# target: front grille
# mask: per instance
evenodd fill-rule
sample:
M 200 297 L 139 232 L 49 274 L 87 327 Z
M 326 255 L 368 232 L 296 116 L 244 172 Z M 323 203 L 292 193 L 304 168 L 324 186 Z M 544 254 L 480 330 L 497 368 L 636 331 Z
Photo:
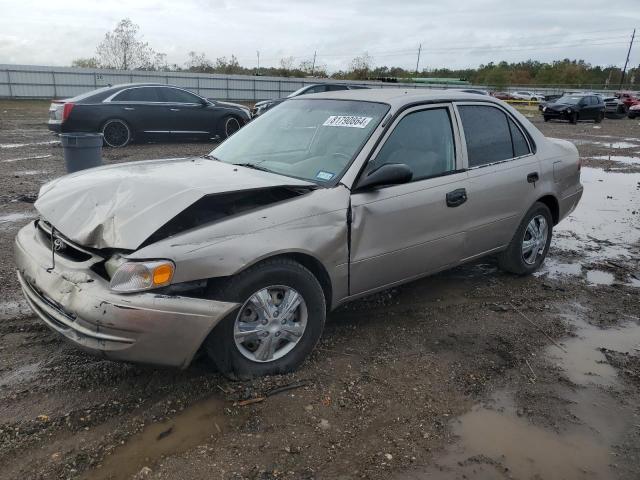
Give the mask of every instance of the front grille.
M 55 252 L 56 254 L 61 256 L 66 259 L 76 262 L 83 262 L 92 258 L 92 255 L 88 252 L 71 243 L 66 239 L 57 234 L 56 234 L 54 239 L 61 242 L 63 248 Z M 43 220 L 39 220 L 37 223 L 37 227 L 43 236 L 49 247 L 51 247 L 52 239 L 52 228 L 49 223 Z

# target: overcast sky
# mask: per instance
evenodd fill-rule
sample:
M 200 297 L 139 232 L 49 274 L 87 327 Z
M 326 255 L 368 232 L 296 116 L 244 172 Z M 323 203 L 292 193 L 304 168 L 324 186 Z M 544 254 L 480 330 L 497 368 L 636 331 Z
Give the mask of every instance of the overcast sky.
M 166 53 L 169 63 L 184 64 L 189 50 L 204 52 L 210 59 L 235 54 L 243 66 L 256 66 L 256 51 L 260 50 L 261 66 L 277 65 L 282 57 L 294 56 L 297 62 L 312 58 L 314 50 L 318 52 L 318 63 L 327 65 L 330 71 L 346 68 L 353 57 L 368 51 L 375 65 L 393 65 L 415 68 L 418 45 L 423 45 L 420 68 L 477 66 L 482 63 L 533 59 L 544 61 L 565 58 L 580 58 L 594 64 L 623 66 L 632 29 L 640 24 L 640 0 L 545 0 L 531 1 L 509 0 L 464 0 L 431 2 L 426 0 L 243 0 L 142 0 L 116 1 L 67 0 L 56 2 L 49 0 L 0 0 L 0 63 L 51 65 L 69 65 L 74 58 L 92 56 L 106 31 L 113 29 L 120 19 L 128 17 L 139 26 L 144 38 L 157 51 Z M 639 40 L 632 51 L 631 66 L 640 64 L 640 44 Z

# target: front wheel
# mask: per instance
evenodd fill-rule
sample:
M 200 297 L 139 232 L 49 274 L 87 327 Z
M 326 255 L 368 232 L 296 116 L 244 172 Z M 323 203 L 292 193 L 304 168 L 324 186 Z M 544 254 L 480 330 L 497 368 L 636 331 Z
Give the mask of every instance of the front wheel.
M 520 275 L 526 275 L 535 272 L 542 264 L 548 252 L 552 236 L 553 220 L 549 208 L 541 202 L 536 202 L 525 215 L 507 249 L 498 256 L 499 266 L 505 271 Z
M 293 261 L 285 259 L 277 259 L 263 262 L 231 278 L 223 287 L 209 292 L 211 297 L 239 303 L 241 307 L 230 314 L 217 325 L 205 342 L 206 351 L 220 372 L 232 379 L 247 379 L 259 376 L 288 373 L 299 367 L 311 352 L 321 336 L 326 316 L 326 309 L 324 293 L 317 279 L 308 269 Z
M 126 146 L 130 142 L 132 137 L 130 128 L 125 121 L 118 119 L 107 120 L 103 126 L 102 131 L 104 143 L 109 147 L 118 148 Z
M 224 123 L 224 138 L 228 138 L 239 130 L 242 126 L 238 118 L 234 116 L 230 116 L 225 118 Z
M 601 123 L 603 121 L 605 114 L 604 116 L 604 112 L 599 112 L 601 113 L 598 113 L 595 119 L 595 123 Z
M 549 122 L 550 118 L 550 117 L 545 115 L 543 118 L 544 118 L 544 122 Z
M 578 114 L 579 113 L 575 112 L 570 115 L 569 120 L 571 124 L 577 124 L 578 120 Z

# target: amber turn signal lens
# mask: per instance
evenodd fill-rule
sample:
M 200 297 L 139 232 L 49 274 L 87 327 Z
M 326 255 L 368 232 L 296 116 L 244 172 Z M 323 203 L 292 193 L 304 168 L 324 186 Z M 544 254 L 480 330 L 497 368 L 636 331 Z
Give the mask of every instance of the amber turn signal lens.
M 167 263 L 157 266 L 153 271 L 153 285 L 161 285 L 169 283 L 172 277 L 173 273 L 173 265 Z

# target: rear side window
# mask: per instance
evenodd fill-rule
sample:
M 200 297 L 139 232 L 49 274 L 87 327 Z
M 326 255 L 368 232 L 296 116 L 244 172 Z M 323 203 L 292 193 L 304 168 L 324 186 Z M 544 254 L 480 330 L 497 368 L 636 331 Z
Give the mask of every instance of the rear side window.
M 201 103 L 201 99 L 195 95 L 183 90 L 178 89 L 174 88 L 161 88 L 161 94 L 165 102 L 174 103 Z
M 463 126 L 467 145 L 469 167 L 480 166 L 513 158 L 513 149 L 510 130 L 506 115 L 500 110 L 493 107 L 474 105 L 458 106 Z
M 510 117 L 508 120 L 513 146 L 513 156 L 518 157 L 530 154 L 529 146 L 522 132 Z
M 132 88 L 124 90 L 114 97 L 112 101 L 122 101 L 145 102 L 162 102 L 158 92 L 158 88 L 152 87 L 141 87 L 139 88 Z
M 447 108 L 437 108 L 410 113 L 401 119 L 388 138 L 369 168 L 370 171 L 384 164 L 402 163 L 407 165 L 413 170 L 413 181 L 445 174 L 455 170 L 455 151 L 452 127 Z

